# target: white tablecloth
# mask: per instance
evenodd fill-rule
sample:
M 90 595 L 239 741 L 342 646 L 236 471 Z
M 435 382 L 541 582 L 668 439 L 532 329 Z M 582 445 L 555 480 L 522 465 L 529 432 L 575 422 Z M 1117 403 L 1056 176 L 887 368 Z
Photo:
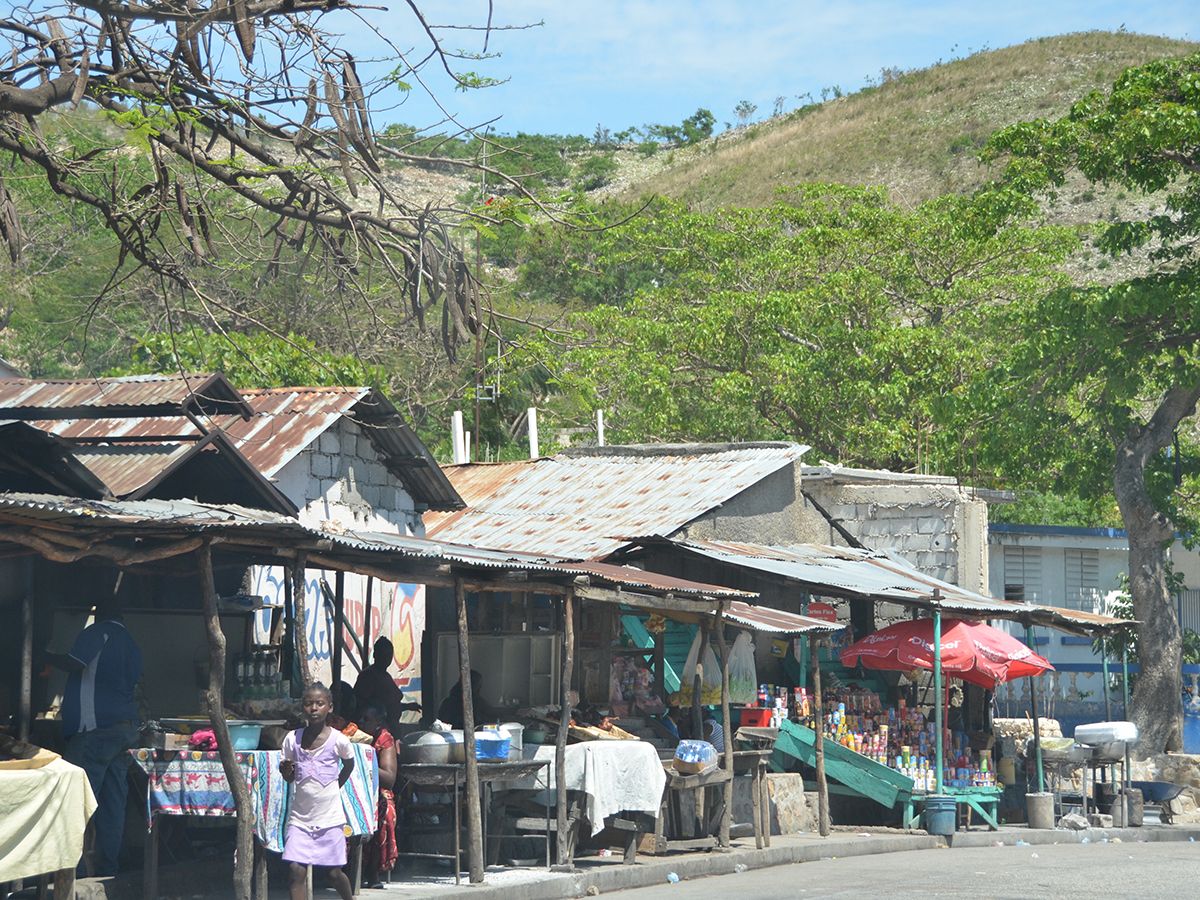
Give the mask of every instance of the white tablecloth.
M 28 770 L 0 771 L 0 883 L 76 867 L 82 855 L 84 834 L 88 821 L 96 809 L 96 802 L 84 771 L 62 759 L 58 759 L 41 768 Z
M 604 818 L 622 811 L 640 812 L 658 816 L 666 780 L 666 774 L 655 747 L 648 743 L 639 741 L 591 741 L 566 746 L 565 754 L 565 778 L 568 790 L 582 791 L 585 796 L 585 812 L 594 835 L 603 829 Z M 555 747 L 547 745 L 531 745 L 524 748 L 524 759 L 548 760 L 551 764 L 539 774 L 510 783 L 514 788 L 532 790 L 554 790 L 556 786 L 554 763 Z

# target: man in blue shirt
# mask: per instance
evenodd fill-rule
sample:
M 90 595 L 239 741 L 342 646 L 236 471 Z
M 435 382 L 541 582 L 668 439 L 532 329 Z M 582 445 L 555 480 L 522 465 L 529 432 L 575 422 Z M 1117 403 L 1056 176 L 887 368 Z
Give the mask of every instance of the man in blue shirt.
M 97 602 L 94 623 L 83 630 L 77 637 L 68 654 L 51 654 L 48 661 L 69 673 L 62 703 L 63 735 L 66 741 L 64 758 L 85 770 L 98 805 L 94 820 L 96 837 L 94 875 L 116 875 L 123 834 L 127 792 L 128 749 L 136 743 L 139 727 L 134 691 L 141 674 L 142 664 L 140 649 L 121 621 L 120 609 L 114 597 L 107 597 Z

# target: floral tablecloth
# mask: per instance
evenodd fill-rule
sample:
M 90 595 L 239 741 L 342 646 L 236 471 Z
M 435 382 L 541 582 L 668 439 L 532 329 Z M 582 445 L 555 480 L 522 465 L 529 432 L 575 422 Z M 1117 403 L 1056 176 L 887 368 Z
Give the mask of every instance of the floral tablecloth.
M 217 751 L 139 749 L 129 751 L 135 763 L 146 772 L 149 780 L 147 792 L 147 817 L 157 814 L 199 816 L 236 816 L 235 802 Z M 255 834 L 265 849 L 282 852 L 291 789 L 279 773 L 280 751 L 236 751 L 236 756 L 247 780 L 255 819 Z M 347 821 L 346 835 L 368 835 L 375 831 L 377 822 L 378 766 L 374 750 L 368 746 L 354 743 L 355 767 L 341 794 Z

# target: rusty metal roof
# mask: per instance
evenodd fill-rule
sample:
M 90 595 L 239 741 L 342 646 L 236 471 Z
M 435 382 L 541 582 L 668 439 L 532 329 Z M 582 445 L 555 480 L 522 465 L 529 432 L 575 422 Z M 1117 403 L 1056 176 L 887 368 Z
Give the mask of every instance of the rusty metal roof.
M 725 618 L 757 631 L 790 635 L 809 634 L 828 634 L 845 629 L 845 625 L 759 605 L 753 605 L 740 601 L 730 601 L 725 610 Z
M 777 471 L 798 461 L 809 448 L 791 443 L 750 443 L 711 445 L 662 445 L 594 448 L 568 451 L 546 458 L 518 464 L 472 464 L 444 467 L 452 483 L 469 498 L 467 509 L 426 525 L 429 536 L 461 544 L 523 550 L 576 559 L 599 559 L 620 547 L 628 535 L 669 535 Z
M 143 539 L 154 537 L 173 539 L 199 533 L 223 535 L 222 547 L 237 549 L 239 540 L 252 540 L 257 547 L 299 545 L 318 551 L 324 557 L 338 560 L 350 570 L 356 560 L 385 566 L 413 562 L 444 564 L 474 570 L 525 574 L 545 578 L 587 578 L 588 582 L 655 595 L 679 595 L 705 601 L 754 598 L 753 593 L 644 572 L 635 568 L 608 564 L 574 563 L 548 556 L 461 546 L 412 536 L 366 532 L 331 532 L 309 527 L 292 518 L 258 509 L 181 500 L 90 500 L 54 495 L 0 492 L 0 524 L 34 527 L 47 524 L 70 528 L 83 535 L 91 531 L 108 539 L 123 533 Z M 520 590 L 521 582 L 513 581 L 512 590 Z
M 258 471 L 271 478 L 344 416 L 356 422 L 374 445 L 384 463 L 419 504 L 441 510 L 461 509 L 463 503 L 424 444 L 382 394 L 368 387 L 308 387 L 246 390 L 242 395 L 248 415 L 212 413 L 198 416 L 207 428 L 222 431 Z M 194 423 L 182 414 L 128 415 L 108 417 L 79 417 L 67 414 L 65 408 L 47 406 L 28 418 L 39 428 L 74 442 L 96 444 L 159 440 L 184 441 L 202 438 Z M 133 469 L 142 470 L 137 453 L 122 456 Z M 122 453 L 108 452 L 110 474 Z M 127 478 L 135 480 L 143 475 L 130 471 Z
M 666 540 L 656 536 L 634 540 L 635 545 L 671 548 L 726 564 L 778 576 L 820 595 L 847 598 L 869 598 L 928 608 L 937 607 L 974 618 L 1026 621 L 1075 632 L 1090 632 L 1122 627 L 1131 624 L 1126 620 L 1090 613 L 993 598 L 924 574 L 902 558 L 892 553 L 814 544 L 781 547 L 726 541 Z
M 219 374 L 141 375 L 109 378 L 61 379 L 0 378 L 0 407 L 8 418 L 41 418 L 41 411 L 51 410 L 83 417 L 177 413 L 185 409 L 197 412 L 218 412 L 248 415 L 250 411 L 241 396 L 223 375 Z

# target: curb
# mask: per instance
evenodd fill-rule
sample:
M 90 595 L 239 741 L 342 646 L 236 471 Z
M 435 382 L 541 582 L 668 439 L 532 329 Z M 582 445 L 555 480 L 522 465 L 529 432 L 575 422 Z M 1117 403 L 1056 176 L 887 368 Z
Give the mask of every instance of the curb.
M 827 859 L 900 852 L 946 847 L 945 841 L 939 837 L 924 835 L 886 835 L 851 839 L 832 838 L 802 845 L 778 846 L 761 850 L 749 849 L 710 852 L 620 866 L 616 865 L 519 885 L 521 900 L 559 900 L 586 896 L 591 887 L 601 894 L 668 883 L 668 874 L 675 873 L 681 881 L 712 876 L 734 874 L 738 871 L 766 868 Z M 469 889 L 472 900 L 510 900 L 515 886 L 490 886 L 486 884 Z

